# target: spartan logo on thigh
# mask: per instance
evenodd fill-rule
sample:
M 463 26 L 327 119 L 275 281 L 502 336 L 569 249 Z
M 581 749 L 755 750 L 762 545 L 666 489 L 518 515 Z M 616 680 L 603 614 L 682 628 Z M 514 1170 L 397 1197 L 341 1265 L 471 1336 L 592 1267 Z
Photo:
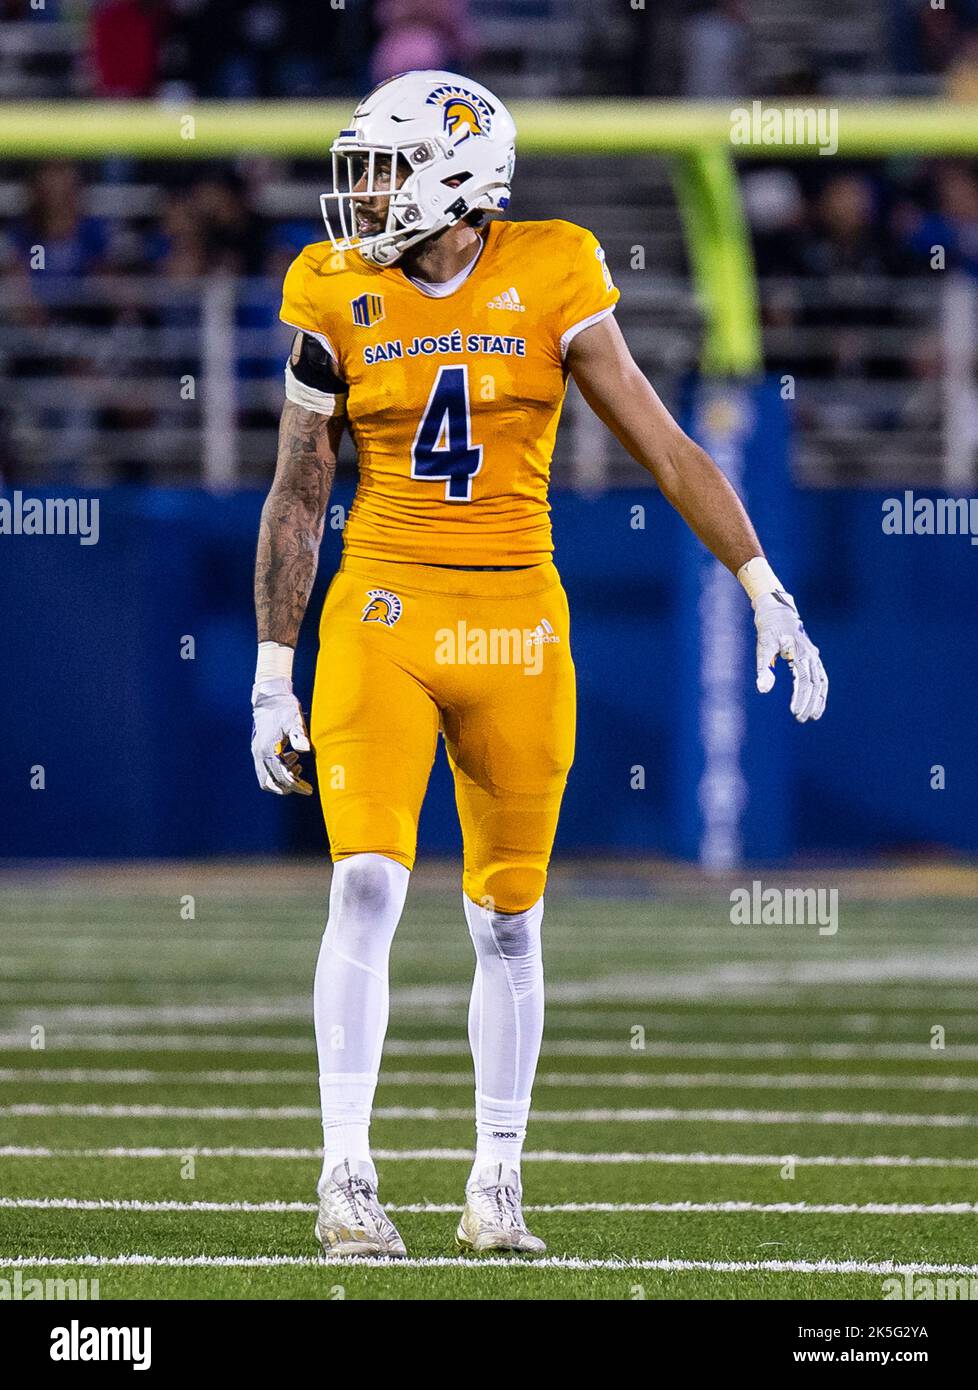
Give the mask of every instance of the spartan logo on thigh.
M 402 612 L 402 603 L 399 597 L 392 592 L 382 589 L 372 589 L 368 591 L 368 601 L 363 610 L 361 622 L 376 622 L 391 627 L 398 621 Z

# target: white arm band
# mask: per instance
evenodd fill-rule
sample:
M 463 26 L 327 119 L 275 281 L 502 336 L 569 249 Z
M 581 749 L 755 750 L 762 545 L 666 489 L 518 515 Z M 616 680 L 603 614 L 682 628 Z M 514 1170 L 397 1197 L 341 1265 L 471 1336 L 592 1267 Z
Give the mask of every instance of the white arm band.
M 293 373 L 291 361 L 286 364 L 285 373 L 285 391 L 287 399 L 299 406 L 315 413 L 329 417 L 345 415 L 346 411 L 346 394 L 333 395 L 309 386 L 297 380 Z
M 784 592 L 784 588 L 765 558 L 759 556 L 751 559 L 738 570 L 737 577 L 752 602 L 760 595 L 777 591 Z
M 258 652 L 255 676 L 255 684 L 271 679 L 282 678 L 291 680 L 292 674 L 294 651 L 292 647 L 272 641 L 263 641 L 258 643 Z

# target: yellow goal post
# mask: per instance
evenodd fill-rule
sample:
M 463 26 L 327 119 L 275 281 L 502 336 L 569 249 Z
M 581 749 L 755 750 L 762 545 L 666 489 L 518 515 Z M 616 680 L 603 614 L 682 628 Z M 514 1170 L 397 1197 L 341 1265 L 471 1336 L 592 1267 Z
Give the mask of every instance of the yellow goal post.
M 790 101 L 747 98 L 724 105 L 630 99 L 514 103 L 520 155 L 661 155 L 672 159 L 677 197 L 685 227 L 695 285 L 706 318 L 702 367 L 710 375 L 749 376 L 758 370 L 762 361 L 757 285 L 736 175 L 736 158 L 877 158 L 895 155 L 978 156 L 978 107 L 928 101 L 837 103 L 807 99 Z M 333 135 L 349 120 L 349 102 L 324 101 L 239 103 L 190 100 L 186 102 L 53 102 L 0 104 L 0 158 L 100 158 L 119 156 L 188 160 L 256 154 L 324 159 Z

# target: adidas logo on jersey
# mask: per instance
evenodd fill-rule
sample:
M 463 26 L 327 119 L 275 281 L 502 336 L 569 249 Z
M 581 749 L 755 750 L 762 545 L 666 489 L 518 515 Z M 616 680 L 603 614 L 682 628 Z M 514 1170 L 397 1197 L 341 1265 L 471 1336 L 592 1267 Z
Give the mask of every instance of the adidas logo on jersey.
M 560 639 L 547 619 L 543 619 L 533 630 L 528 633 L 527 640 L 532 644 L 538 645 L 544 643 L 559 643 Z
M 524 313 L 525 308 L 520 299 L 519 293 L 513 286 L 499 294 L 493 299 L 488 302 L 487 307 L 491 309 L 498 309 Z

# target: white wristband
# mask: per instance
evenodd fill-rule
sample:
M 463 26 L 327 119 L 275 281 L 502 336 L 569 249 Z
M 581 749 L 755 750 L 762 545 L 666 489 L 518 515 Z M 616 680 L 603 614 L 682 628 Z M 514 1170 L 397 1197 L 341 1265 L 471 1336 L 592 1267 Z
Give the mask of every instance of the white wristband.
M 737 572 L 737 577 L 752 602 L 762 594 L 783 590 L 783 586 L 765 558 L 758 556 L 745 563 Z
M 255 676 L 255 684 L 274 678 L 283 678 L 291 680 L 294 655 L 294 648 L 272 641 L 263 641 L 258 644 L 258 652 Z

